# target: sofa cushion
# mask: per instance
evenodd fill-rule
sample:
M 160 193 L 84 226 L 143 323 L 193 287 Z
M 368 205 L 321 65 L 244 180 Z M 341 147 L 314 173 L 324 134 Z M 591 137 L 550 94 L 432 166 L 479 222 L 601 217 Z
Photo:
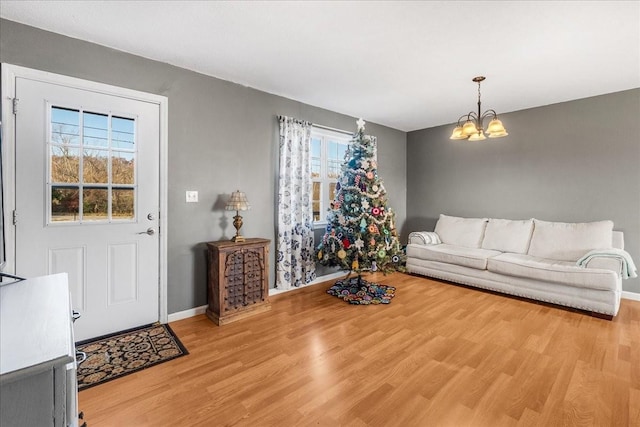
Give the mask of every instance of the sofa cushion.
M 487 259 L 502 253 L 497 251 L 444 244 L 434 245 L 408 244 L 407 247 L 407 256 L 413 258 L 418 258 L 423 260 L 434 261 L 459 265 L 482 270 L 487 268 Z
M 579 267 L 573 262 L 539 258 L 523 254 L 504 253 L 488 259 L 487 268 L 490 272 L 519 277 L 524 277 L 536 280 L 551 282 L 586 288 L 604 290 L 616 290 L 617 274 L 611 270 L 584 268 Z
M 441 239 L 442 243 L 471 248 L 480 248 L 488 218 L 465 218 L 449 216 L 441 214 L 435 227 L 435 231 Z
M 612 239 L 613 221 L 602 221 L 586 223 L 574 223 L 548 222 L 534 219 L 534 228 L 529 249 L 527 253 L 535 257 L 574 262 L 591 250 L 596 249 L 610 249 L 612 245 Z
M 528 249 L 533 229 L 533 220 L 518 220 L 496 219 L 490 218 L 487 224 L 481 248 L 514 253 L 526 254 Z

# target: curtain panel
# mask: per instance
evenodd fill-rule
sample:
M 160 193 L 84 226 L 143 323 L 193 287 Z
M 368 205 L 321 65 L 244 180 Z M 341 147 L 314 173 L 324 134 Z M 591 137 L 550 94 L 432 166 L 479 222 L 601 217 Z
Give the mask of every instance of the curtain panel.
M 315 279 L 314 241 L 311 193 L 312 189 L 310 167 L 310 144 L 312 123 L 283 116 L 279 116 L 279 165 L 277 209 L 276 275 L 276 288 L 283 290 L 304 285 Z

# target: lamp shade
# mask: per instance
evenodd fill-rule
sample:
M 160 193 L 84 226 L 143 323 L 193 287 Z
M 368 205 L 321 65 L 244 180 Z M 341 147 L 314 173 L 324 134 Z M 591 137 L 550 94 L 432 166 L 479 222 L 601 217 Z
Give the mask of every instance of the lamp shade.
M 505 130 L 504 132 L 498 133 L 491 133 L 489 134 L 489 138 L 497 138 L 501 137 L 508 136 L 508 134 Z
M 485 140 L 486 138 L 483 131 L 480 130 L 469 137 L 469 141 L 478 141 Z
M 475 123 L 471 120 L 467 120 L 469 121 L 466 121 L 462 128 L 464 136 L 470 136 L 477 132 L 477 128 Z
M 225 206 L 225 210 L 238 211 L 242 211 L 249 210 L 250 206 L 246 197 L 245 193 L 238 190 L 238 191 L 233 192 L 230 198 L 227 202 Z
M 508 134 L 501 121 L 496 118 L 492 119 L 494 120 L 491 120 L 488 126 L 487 131 L 489 133 L 489 137 L 492 138 L 507 136 Z
M 450 139 L 454 140 L 458 140 L 465 139 L 468 137 L 465 135 L 464 135 L 462 126 L 456 126 L 453 131 L 451 137 L 450 135 Z

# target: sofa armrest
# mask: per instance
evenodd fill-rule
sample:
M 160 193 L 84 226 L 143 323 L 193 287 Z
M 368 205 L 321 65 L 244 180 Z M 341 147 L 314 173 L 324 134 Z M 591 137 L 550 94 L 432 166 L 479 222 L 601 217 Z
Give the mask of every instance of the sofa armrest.
M 604 269 L 608 270 L 613 271 L 619 275 L 622 275 L 623 263 L 620 258 L 609 257 L 599 256 L 594 256 L 589 259 L 584 265 L 585 268 L 598 269 Z
M 412 232 L 409 234 L 408 243 L 410 244 L 414 244 L 431 245 L 440 244 L 441 242 L 440 238 L 437 233 L 433 232 L 427 232 L 423 231 L 421 232 Z

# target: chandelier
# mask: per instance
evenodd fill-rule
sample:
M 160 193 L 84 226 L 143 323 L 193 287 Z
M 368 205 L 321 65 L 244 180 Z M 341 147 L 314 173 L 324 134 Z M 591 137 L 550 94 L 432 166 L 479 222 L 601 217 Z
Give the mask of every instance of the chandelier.
M 487 127 L 486 132 L 489 138 L 494 138 L 503 137 L 508 135 L 502 123 L 498 118 L 495 110 L 490 109 L 481 114 L 481 97 L 480 86 L 481 82 L 485 80 L 485 76 L 476 76 L 471 81 L 478 83 L 478 99 L 477 103 L 478 107 L 477 113 L 472 111 L 467 114 L 460 117 L 450 137 L 453 140 L 458 140 L 467 139 L 470 141 L 480 141 L 486 139 L 483 123 L 484 119 L 491 116 L 492 118 Z M 461 121 L 466 118 L 466 121 Z

